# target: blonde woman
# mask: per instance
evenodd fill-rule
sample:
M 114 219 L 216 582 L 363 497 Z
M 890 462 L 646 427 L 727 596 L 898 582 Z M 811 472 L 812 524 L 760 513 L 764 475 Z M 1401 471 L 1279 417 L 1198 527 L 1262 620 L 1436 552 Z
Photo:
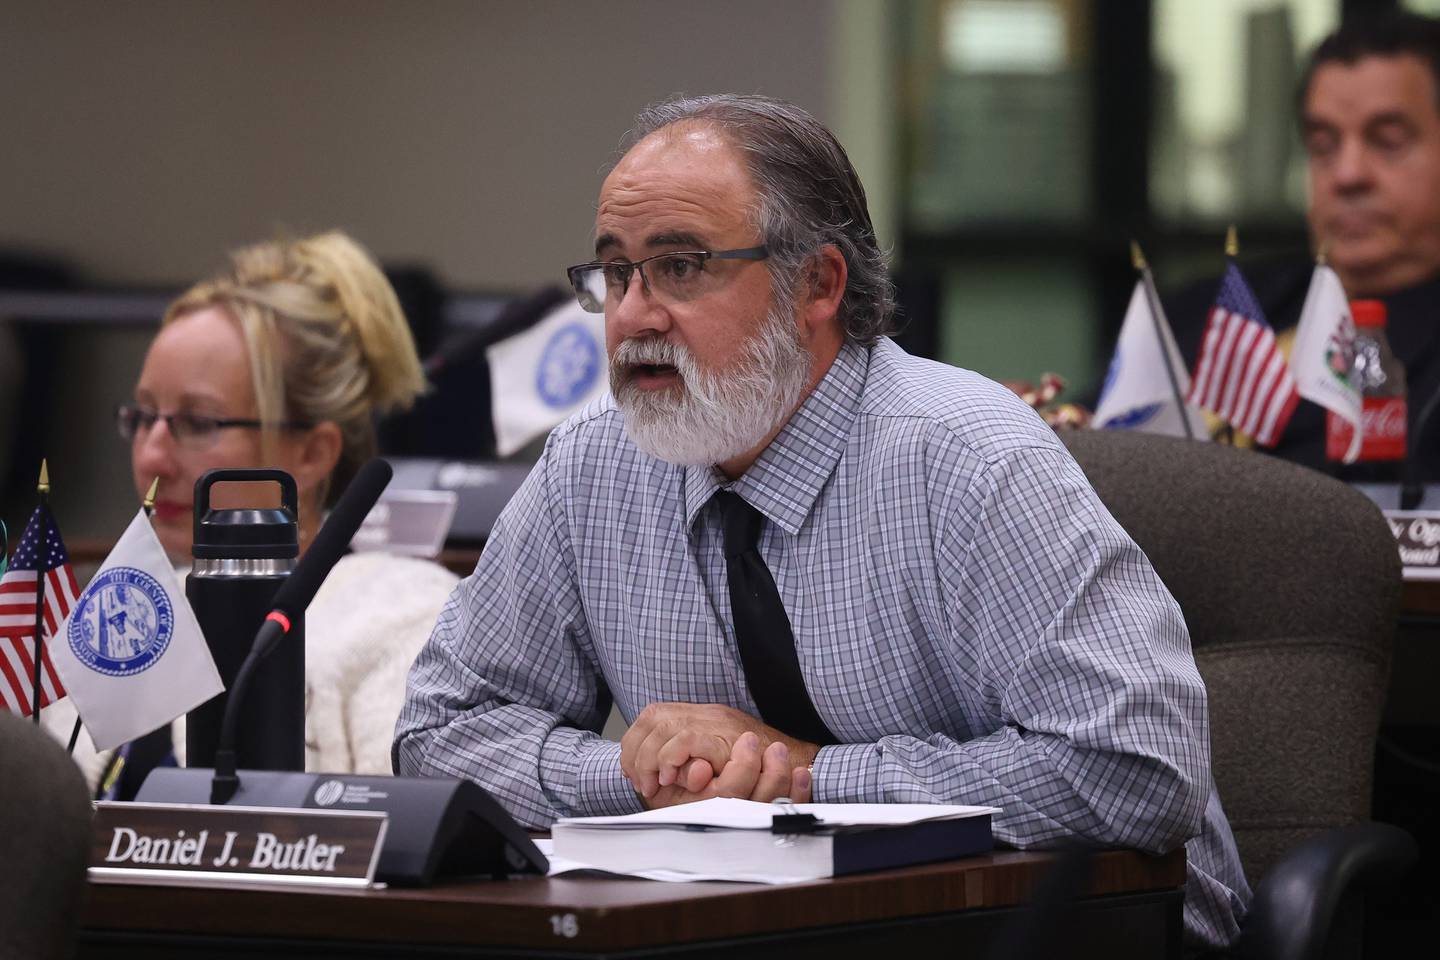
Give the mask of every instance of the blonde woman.
M 232 252 L 228 268 L 191 288 L 170 306 L 146 356 L 131 402 L 118 410 L 119 433 L 130 441 L 134 486 L 142 496 L 156 476 L 161 480 L 152 522 L 163 545 L 177 564 L 190 560 L 193 490 L 196 479 L 210 468 L 274 466 L 294 475 L 299 493 L 299 535 L 302 554 L 314 537 L 326 509 L 376 448 L 375 417 L 407 408 L 426 387 L 411 334 L 393 291 L 372 258 L 345 233 L 331 232 L 299 240 L 261 243 Z M 307 613 L 307 768 L 317 771 L 389 773 L 389 747 L 408 668 L 458 578 L 433 563 L 363 552 L 345 557 L 332 571 Z M 222 507 L 249 494 L 230 483 L 216 489 L 211 503 Z

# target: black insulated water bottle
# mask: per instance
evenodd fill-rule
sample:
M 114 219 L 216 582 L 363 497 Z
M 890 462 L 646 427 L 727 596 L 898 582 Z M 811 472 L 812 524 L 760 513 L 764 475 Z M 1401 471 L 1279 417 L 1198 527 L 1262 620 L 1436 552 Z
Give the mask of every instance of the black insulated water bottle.
M 293 477 L 276 469 L 210 469 L 195 483 L 194 504 L 193 568 L 186 581 L 186 592 L 227 691 L 187 714 L 186 766 L 213 767 L 228 693 L 278 590 L 293 569 L 299 552 L 297 490 Z M 280 646 L 257 668 L 240 712 L 236 749 L 240 768 L 301 772 L 304 768 L 305 656 L 303 622 L 296 622 Z M 217 482 L 277 482 L 282 492 L 280 508 L 212 509 L 210 492 Z

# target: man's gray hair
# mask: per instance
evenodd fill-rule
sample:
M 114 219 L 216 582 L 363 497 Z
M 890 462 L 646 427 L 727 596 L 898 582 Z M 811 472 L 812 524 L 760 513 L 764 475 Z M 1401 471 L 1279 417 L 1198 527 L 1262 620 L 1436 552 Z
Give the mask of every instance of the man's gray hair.
M 837 315 L 848 337 L 864 344 L 896 331 L 894 289 L 888 273 L 887 257 L 878 245 L 862 185 L 843 148 L 828 129 L 802 108 L 784 101 L 761 96 L 715 95 L 700 97 L 677 97 L 648 107 L 639 114 L 626 142 L 627 147 L 672 124 L 689 121 L 712 125 L 732 145 L 743 151 L 759 195 L 758 227 L 770 254 L 769 267 L 782 296 L 789 296 L 812 257 L 826 244 L 835 246 L 847 261 L 848 281 Z

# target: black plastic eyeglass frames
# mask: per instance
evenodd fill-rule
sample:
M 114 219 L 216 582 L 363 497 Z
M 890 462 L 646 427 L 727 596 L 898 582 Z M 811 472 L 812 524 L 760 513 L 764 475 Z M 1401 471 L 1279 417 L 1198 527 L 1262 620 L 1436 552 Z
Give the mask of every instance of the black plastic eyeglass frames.
M 707 260 L 738 260 L 759 261 L 769 257 L 768 247 L 760 246 L 717 251 L 695 250 L 666 252 L 637 260 L 593 261 L 569 267 L 567 273 L 580 306 L 588 312 L 603 313 L 607 296 L 623 297 L 634 274 L 639 272 L 644 290 L 672 302 L 689 300 L 712 289 L 704 266 Z
M 215 441 L 221 430 L 230 428 L 261 429 L 266 424 L 254 419 L 232 419 L 211 417 L 186 413 L 163 414 L 137 405 L 121 404 L 116 410 L 116 427 L 121 438 L 130 442 L 138 434 L 151 430 L 157 421 L 164 421 L 169 431 L 178 443 L 193 446 L 204 446 Z M 305 429 L 309 425 L 297 422 L 284 422 L 276 426 L 281 429 Z

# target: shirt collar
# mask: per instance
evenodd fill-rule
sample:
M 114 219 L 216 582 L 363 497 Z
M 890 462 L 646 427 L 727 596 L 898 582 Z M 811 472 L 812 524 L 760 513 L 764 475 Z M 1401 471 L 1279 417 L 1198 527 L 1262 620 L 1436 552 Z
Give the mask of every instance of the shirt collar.
M 871 349 L 847 340 L 824 377 L 748 470 L 732 485 L 712 466 L 692 466 L 684 468 L 683 480 L 687 530 L 691 528 L 700 510 L 718 489 L 730 488 L 790 535 L 797 534 L 842 454 L 858 410 L 867 375 Z

